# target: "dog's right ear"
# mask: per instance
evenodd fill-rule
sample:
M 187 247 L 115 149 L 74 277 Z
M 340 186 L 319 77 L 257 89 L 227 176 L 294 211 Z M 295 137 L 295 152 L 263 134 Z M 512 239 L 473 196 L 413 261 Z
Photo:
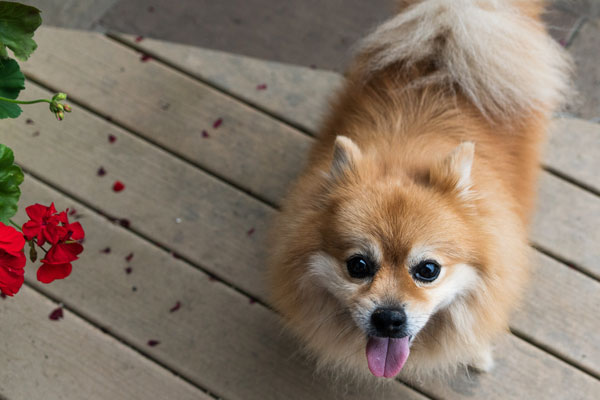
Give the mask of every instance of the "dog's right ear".
M 357 171 L 357 165 L 362 155 L 361 151 L 355 143 L 349 138 L 345 136 L 337 136 L 335 140 L 333 155 L 330 174 L 333 179 L 338 180 L 344 177 L 349 173 Z

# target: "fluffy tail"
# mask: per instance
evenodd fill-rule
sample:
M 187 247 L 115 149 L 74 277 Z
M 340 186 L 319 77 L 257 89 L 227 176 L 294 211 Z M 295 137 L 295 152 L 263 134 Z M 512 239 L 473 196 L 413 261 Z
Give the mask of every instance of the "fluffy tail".
M 547 34 L 538 17 L 542 4 L 535 0 L 405 0 L 400 3 L 405 6 L 401 13 L 384 23 L 363 41 L 361 48 L 367 55 L 366 72 L 371 73 L 394 64 L 404 68 L 412 67 L 421 62 L 434 66 L 434 71 L 423 78 L 423 82 L 438 82 L 459 90 L 485 115 L 494 119 L 514 118 L 518 113 L 537 111 L 549 113 L 562 105 L 570 91 L 569 79 L 571 62 L 565 51 Z

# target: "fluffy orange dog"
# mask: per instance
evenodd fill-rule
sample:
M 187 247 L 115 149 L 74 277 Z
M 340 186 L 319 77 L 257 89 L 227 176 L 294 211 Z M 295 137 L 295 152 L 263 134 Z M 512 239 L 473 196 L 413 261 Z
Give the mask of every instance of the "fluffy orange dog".
M 533 208 L 540 147 L 552 112 L 562 103 L 567 92 L 569 60 L 547 34 L 538 18 L 544 4 L 530 0 L 416 0 L 402 2 L 401 12 L 367 37 L 310 155 L 309 164 L 286 200 L 274 233 L 270 272 L 273 300 L 289 326 L 321 364 L 380 377 L 413 376 L 420 373 L 447 371 L 462 364 L 486 371 L 493 367 L 491 344 L 496 336 L 507 330 L 509 313 L 518 299 L 528 275 L 527 225 Z

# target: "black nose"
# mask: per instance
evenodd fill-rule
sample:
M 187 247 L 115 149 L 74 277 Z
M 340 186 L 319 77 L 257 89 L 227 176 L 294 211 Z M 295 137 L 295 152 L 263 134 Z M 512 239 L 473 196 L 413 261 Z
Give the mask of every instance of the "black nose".
M 405 330 L 406 320 L 406 314 L 403 308 L 378 308 L 372 313 L 371 322 L 376 332 L 376 336 L 399 338 L 407 335 Z

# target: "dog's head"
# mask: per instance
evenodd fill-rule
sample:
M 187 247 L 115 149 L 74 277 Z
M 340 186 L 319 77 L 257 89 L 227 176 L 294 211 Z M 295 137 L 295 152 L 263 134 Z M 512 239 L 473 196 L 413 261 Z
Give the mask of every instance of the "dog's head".
M 474 145 L 468 142 L 462 143 L 448 154 L 432 158 L 431 165 L 412 177 L 389 169 L 395 163 L 377 159 L 368 150 L 362 150 L 349 138 L 338 136 L 335 143 L 320 226 L 321 250 L 310 255 L 307 279 L 326 289 L 339 303 L 363 338 L 369 368 L 375 376 L 393 377 L 398 373 L 407 359 L 412 344 L 435 314 L 476 289 L 481 281 L 481 233 L 473 202 L 478 201 L 471 189 L 471 173 L 474 156 Z

